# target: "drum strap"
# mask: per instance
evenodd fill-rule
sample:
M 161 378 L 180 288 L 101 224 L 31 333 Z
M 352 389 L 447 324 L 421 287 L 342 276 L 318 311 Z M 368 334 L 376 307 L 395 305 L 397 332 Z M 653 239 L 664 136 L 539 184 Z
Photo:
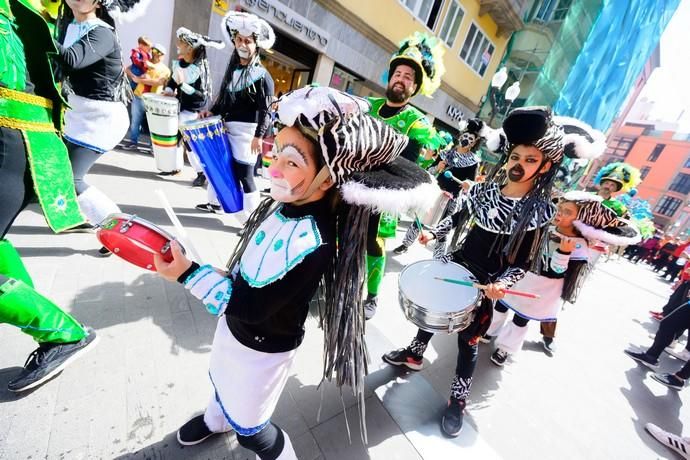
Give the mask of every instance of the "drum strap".
M 330 177 L 330 173 L 329 169 L 324 165 L 317 174 L 310 185 L 302 196 L 304 197 L 295 201 L 294 204 L 299 205 L 304 204 L 306 199 L 311 196 L 314 191 Z

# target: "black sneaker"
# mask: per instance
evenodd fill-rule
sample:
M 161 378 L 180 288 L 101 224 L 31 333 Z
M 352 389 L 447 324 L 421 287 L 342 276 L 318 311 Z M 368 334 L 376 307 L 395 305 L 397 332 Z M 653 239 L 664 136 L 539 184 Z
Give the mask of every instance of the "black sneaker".
M 549 337 L 543 337 L 543 340 L 542 344 L 545 351 L 549 356 L 551 356 L 555 353 L 556 349 L 556 345 L 553 338 Z
M 211 213 L 215 213 L 220 212 L 222 206 L 218 205 L 214 205 L 210 203 L 203 203 L 195 206 L 195 209 L 206 212 Z
M 138 145 L 137 143 L 129 142 L 129 143 L 124 145 L 121 147 L 123 150 L 130 151 L 137 151 L 138 149 Z
M 491 336 L 487 334 L 483 334 L 479 339 L 479 342 L 484 343 L 490 343 L 494 338 L 494 336 Z
M 660 383 L 670 388 L 677 390 L 681 390 L 685 384 L 685 380 L 678 377 L 674 374 L 669 374 L 655 373 L 651 375 L 651 378 Z
M 443 432 L 448 436 L 453 437 L 458 436 L 462 429 L 464 416 L 463 412 L 466 405 L 466 400 L 459 400 L 452 398 L 448 401 L 448 405 L 444 412 L 441 423 Z
M 204 173 L 203 172 L 199 172 L 198 174 L 197 172 L 197 176 L 192 183 L 192 187 L 203 187 L 206 183 L 206 177 Z
M 490 358 L 490 361 L 494 364 L 500 367 L 504 366 L 505 363 L 508 357 L 508 353 L 499 348 L 494 351 Z
M 112 255 L 112 253 L 107 247 L 103 246 L 98 250 L 98 252 L 99 256 L 103 257 L 107 257 L 111 255 Z
M 193 418 L 183 425 L 177 432 L 177 439 L 180 444 L 186 446 L 198 445 L 213 435 L 220 433 L 213 432 L 209 429 L 204 421 L 204 415 L 202 414 Z
M 59 373 L 66 367 L 98 343 L 98 339 L 94 330 L 87 328 L 88 335 L 78 342 L 61 344 L 51 343 L 43 343 L 35 350 L 28 357 L 23 370 L 18 377 L 8 383 L 8 390 L 14 392 L 21 392 L 35 387 L 47 381 Z
M 377 296 L 368 296 L 364 304 L 365 321 L 371 319 L 375 315 L 377 307 L 377 303 L 378 299 Z
M 397 247 L 392 251 L 396 254 L 399 255 L 403 254 L 407 252 L 409 248 L 406 245 L 402 244 L 401 245 Z
M 414 354 L 407 348 L 402 348 L 383 355 L 382 358 L 385 362 L 398 367 L 403 367 L 415 371 L 421 370 L 423 366 L 423 358 Z
M 181 173 L 181 170 L 173 170 L 171 171 L 161 171 L 157 173 L 157 175 L 162 176 L 173 176 L 177 175 Z
M 650 357 L 645 353 L 633 352 L 629 350 L 624 350 L 624 353 L 631 357 L 633 359 L 647 367 L 655 371 L 659 366 L 659 362 Z

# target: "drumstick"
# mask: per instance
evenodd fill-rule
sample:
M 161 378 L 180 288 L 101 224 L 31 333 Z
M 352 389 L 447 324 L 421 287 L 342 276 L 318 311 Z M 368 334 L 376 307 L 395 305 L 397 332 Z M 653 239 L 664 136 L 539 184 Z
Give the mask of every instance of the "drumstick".
M 457 183 L 462 185 L 464 183 L 453 175 L 451 171 L 446 171 L 443 173 L 444 177 L 445 177 L 454 181 Z
M 478 284 L 471 281 L 460 280 L 437 277 L 433 278 L 439 280 L 446 282 L 465 286 L 472 287 L 484 290 L 489 286 L 486 285 Z M 523 297 L 535 299 L 539 299 L 541 297 L 536 294 L 520 291 L 505 289 L 501 290 L 506 294 Z
M 202 260 L 187 233 L 178 218 L 164 193 L 161 189 L 156 189 L 155 192 L 159 197 L 166 213 L 173 224 L 178 235 L 178 238 L 182 240 L 186 249 L 188 249 L 194 260 L 203 265 Z

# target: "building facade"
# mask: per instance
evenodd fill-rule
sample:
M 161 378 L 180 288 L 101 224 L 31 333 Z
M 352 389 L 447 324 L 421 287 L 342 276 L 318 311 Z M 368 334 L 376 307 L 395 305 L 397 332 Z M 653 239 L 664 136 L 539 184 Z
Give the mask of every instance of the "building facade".
M 613 134 L 607 150 L 599 165 L 603 165 L 618 161 L 625 162 L 640 169 L 643 180 L 637 188 L 638 192 L 636 196 L 649 202 L 654 216 L 654 221 L 657 228 L 677 236 L 690 236 L 690 207 L 688 203 L 690 196 L 690 134 L 675 132 L 675 125 L 647 121 L 629 122 L 621 126 L 619 130 Z M 593 176 L 597 170 L 592 170 Z
M 275 81 L 277 94 L 312 83 L 330 86 L 361 96 L 383 95 L 386 83 L 383 78 L 391 55 L 403 39 L 417 31 L 434 34 L 441 40 L 446 51 L 444 59 L 446 70 L 441 86 L 431 98 L 420 96 L 413 98 L 412 103 L 426 114 L 438 128 L 454 131 L 460 119 L 474 116 L 499 63 L 512 32 L 524 26 L 522 19 L 532 0 L 201 0 L 161 0 L 172 5 L 173 16 L 165 26 L 143 19 L 125 26 L 128 41 L 136 42 L 135 37 L 155 30 L 157 41 L 158 29 L 172 31 L 181 25 L 220 39 L 220 22 L 227 9 L 242 9 L 265 19 L 275 29 L 277 37 L 274 49 L 264 53 L 263 61 Z M 216 95 L 232 48 L 227 47 L 223 50 L 209 50 L 209 59 Z M 166 40 L 174 51 L 174 41 L 171 37 Z

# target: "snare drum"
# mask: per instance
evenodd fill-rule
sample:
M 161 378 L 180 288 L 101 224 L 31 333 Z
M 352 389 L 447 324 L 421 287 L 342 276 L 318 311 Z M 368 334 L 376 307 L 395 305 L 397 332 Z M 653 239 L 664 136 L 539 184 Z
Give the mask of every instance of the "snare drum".
M 217 116 L 180 124 L 180 131 L 186 143 L 198 156 L 207 178 L 215 191 L 218 199 L 224 211 L 228 213 L 234 213 L 243 210 L 243 198 L 238 182 L 234 177 L 232 169 L 232 154 L 225 127 L 220 116 Z
M 399 303 L 407 319 L 423 330 L 430 332 L 443 332 L 452 333 L 464 330 L 469 326 L 474 318 L 474 310 L 481 300 L 483 296 L 478 288 L 450 283 L 435 279 L 437 277 L 476 282 L 472 273 L 461 265 L 451 262 L 445 263 L 435 260 L 425 260 L 413 263 L 405 267 L 399 275 Z
M 151 137 L 152 147 L 157 169 L 166 172 L 181 170 L 183 166 L 183 150 L 177 148 L 179 102 L 176 98 L 150 93 L 146 93 L 141 96 L 145 108 Z
M 173 258 L 170 250 L 170 243 L 174 237 L 154 224 L 134 215 L 118 213 L 109 215 L 98 227 L 96 235 L 100 242 L 114 254 L 133 264 L 151 271 L 156 271 L 152 254 L 157 253 L 161 254 L 166 262 L 171 262 Z

